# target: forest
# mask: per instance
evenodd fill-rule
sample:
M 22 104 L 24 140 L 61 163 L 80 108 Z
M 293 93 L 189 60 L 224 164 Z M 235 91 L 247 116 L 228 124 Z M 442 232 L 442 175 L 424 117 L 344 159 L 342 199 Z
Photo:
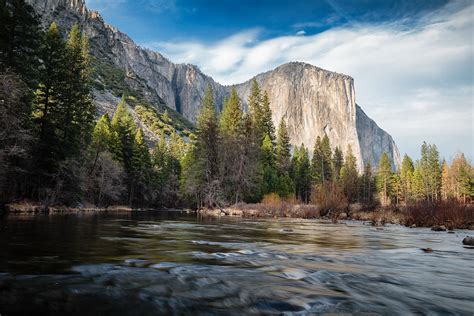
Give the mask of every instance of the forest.
M 94 105 L 92 94 L 94 67 L 89 51 L 88 39 L 76 25 L 70 30 L 60 30 L 54 22 L 45 30 L 41 29 L 39 19 L 24 1 L 2 2 L 0 6 L 2 26 L 0 36 L 0 201 L 3 206 L 12 201 L 31 200 L 45 206 L 54 205 L 79 206 L 89 204 L 99 207 L 126 205 L 133 207 L 159 207 L 220 208 L 239 203 L 258 203 L 268 196 L 296 203 L 346 207 L 353 203 L 360 203 L 366 209 L 388 206 L 408 205 L 422 202 L 453 201 L 464 204 L 471 202 L 474 197 L 474 172 L 471 163 L 459 152 L 450 163 L 440 157 L 436 145 L 423 143 L 421 147 L 421 157 L 417 162 L 405 154 L 401 165 L 394 171 L 387 154 L 383 154 L 377 166 L 365 165 L 361 173 L 351 148 L 333 148 L 327 136 L 316 138 L 313 149 L 291 145 L 285 120 L 274 126 L 269 97 L 254 80 L 246 109 L 234 89 L 223 105 L 215 104 L 211 86 L 205 92 L 196 125 L 190 134 L 184 134 L 158 127 L 153 131 L 160 136 L 153 142 L 130 112 L 135 97 L 125 91 L 114 113 L 99 115 Z M 170 120 L 165 109 L 161 114 Z

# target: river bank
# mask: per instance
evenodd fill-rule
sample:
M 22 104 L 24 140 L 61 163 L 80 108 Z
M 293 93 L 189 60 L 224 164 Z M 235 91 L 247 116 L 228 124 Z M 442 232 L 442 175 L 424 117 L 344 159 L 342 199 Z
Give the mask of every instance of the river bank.
M 121 205 L 116 205 L 105 207 L 99 207 L 92 205 L 81 205 L 74 207 L 59 205 L 46 206 L 35 202 L 20 201 L 22 202 L 11 203 L 4 205 L 4 211 L 11 214 L 64 214 L 87 213 L 120 213 L 141 212 L 154 211 L 156 208 L 140 208 Z M 160 208 L 161 211 L 178 212 L 192 213 L 195 211 L 188 209 L 172 209 Z
M 330 220 L 335 223 L 341 220 L 347 220 L 368 221 L 374 226 L 383 226 L 387 224 L 403 225 L 409 227 L 437 227 L 441 230 L 466 229 L 474 230 L 474 207 L 471 205 L 449 204 L 440 202 L 427 205 L 406 206 L 401 208 L 387 208 L 365 209 L 359 204 L 352 204 L 344 209 L 332 210 L 322 209 L 319 205 L 305 204 L 296 204 L 289 202 L 279 202 L 277 203 L 265 203 L 249 204 L 241 203 L 231 206 L 223 208 L 203 209 L 197 211 L 200 216 L 209 217 L 233 216 L 247 218 L 292 218 L 315 219 L 323 219 Z

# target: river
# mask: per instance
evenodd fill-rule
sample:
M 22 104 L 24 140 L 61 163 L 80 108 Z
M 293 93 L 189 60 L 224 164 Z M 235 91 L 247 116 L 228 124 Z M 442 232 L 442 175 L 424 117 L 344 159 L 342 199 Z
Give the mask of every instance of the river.
M 474 310 L 474 250 L 462 246 L 461 239 L 473 231 L 435 232 L 425 228 L 408 228 L 394 225 L 378 229 L 361 222 L 346 222 L 335 224 L 316 220 L 215 218 L 203 219 L 176 212 L 135 212 L 121 215 L 69 215 L 5 216 L 0 219 L 0 314 L 28 313 L 129 315 L 184 314 L 296 314 L 300 315 L 334 313 L 397 315 L 425 314 L 472 315 Z M 430 254 L 419 249 L 433 248 Z

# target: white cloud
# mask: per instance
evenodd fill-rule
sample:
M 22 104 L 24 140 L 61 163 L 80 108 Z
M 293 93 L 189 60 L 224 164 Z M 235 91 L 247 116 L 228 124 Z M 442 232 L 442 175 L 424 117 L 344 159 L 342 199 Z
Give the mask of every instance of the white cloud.
M 297 34 L 295 35 L 299 36 L 303 36 L 307 33 L 303 30 L 301 30 L 295 33 Z
M 352 75 L 355 80 L 357 101 L 378 124 L 393 135 L 401 150 L 417 157 L 419 144 L 424 140 L 439 144 L 442 154 L 448 155 L 455 150 L 462 150 L 473 159 L 473 143 L 474 65 L 474 33 L 474 5 L 468 1 L 453 1 L 441 9 L 424 16 L 415 25 L 408 28 L 406 24 L 346 25 L 311 36 L 285 36 L 259 41 L 260 30 L 256 29 L 239 33 L 214 43 L 186 42 L 149 43 L 145 46 L 156 49 L 168 56 L 173 61 L 197 64 L 205 72 L 221 83 L 230 84 L 244 81 L 259 73 L 269 70 L 283 63 L 291 61 L 301 61 L 310 63 L 326 69 Z

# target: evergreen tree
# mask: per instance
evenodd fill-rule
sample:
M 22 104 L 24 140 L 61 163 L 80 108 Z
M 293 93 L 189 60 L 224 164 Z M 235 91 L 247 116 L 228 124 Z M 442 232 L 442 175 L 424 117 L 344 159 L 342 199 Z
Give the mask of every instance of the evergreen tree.
M 221 181 L 226 199 L 236 203 L 243 198 L 245 167 L 244 163 L 246 159 L 245 155 L 243 139 L 244 138 L 243 113 L 240 99 L 237 95 L 235 88 L 233 88 L 229 99 L 224 102 L 223 110 L 221 114 L 219 130 L 221 135 L 220 169 L 220 173 Z
M 123 96 L 114 113 L 111 124 L 112 128 L 111 150 L 115 159 L 123 163 L 126 171 L 128 172 L 131 170 L 133 150 L 134 138 L 137 131 L 137 127 L 131 115 L 128 110 L 125 98 Z
M 151 166 L 151 162 L 148 145 L 146 144 L 142 129 L 137 129 L 134 139 L 131 161 L 131 170 L 129 198 L 130 205 L 139 205 L 150 200 L 148 194 Z
M 302 143 L 301 146 L 295 150 L 292 160 L 291 177 L 295 186 L 295 193 L 297 197 L 304 202 L 307 203 L 309 200 L 311 192 L 311 174 L 310 176 L 311 167 L 309 158 L 308 151 Z
M 334 180 L 339 180 L 340 176 L 341 169 L 344 163 L 344 161 L 343 154 L 339 147 L 336 147 L 332 158 L 333 176 Z
M 411 198 L 414 167 L 413 160 L 407 155 L 405 153 L 400 171 L 400 183 L 403 197 L 405 201 L 405 202 L 409 202 L 412 197 Z
M 275 128 L 272 119 L 272 111 L 271 111 L 269 98 L 267 92 L 265 91 L 262 98 L 261 103 L 261 120 L 259 124 L 262 135 L 268 135 L 273 144 L 275 144 Z
M 21 79 L 21 77 L 15 74 L 6 73 L 0 75 L 0 204 L 13 200 L 26 194 L 26 188 L 28 181 L 29 162 L 31 159 L 31 144 L 33 140 L 30 128 L 30 92 L 27 85 Z
M 100 153 L 107 151 L 110 151 L 111 139 L 112 129 L 110 120 L 107 113 L 100 117 L 95 126 L 92 133 L 92 139 L 91 146 L 93 157 L 93 162 L 90 173 L 92 173 L 96 166 Z
M 282 119 L 279 125 L 276 146 L 276 164 L 278 172 L 282 175 L 286 175 L 289 174 L 290 167 L 291 161 L 291 148 L 290 139 L 285 121 Z
M 418 161 L 415 165 L 413 176 L 412 184 L 411 193 L 414 199 L 418 201 L 426 199 L 426 194 L 425 185 L 423 177 L 423 173 L 422 166 L 420 161 Z
M 361 187 L 360 185 L 361 191 L 360 195 L 361 197 L 361 202 L 367 206 L 369 206 L 373 204 L 373 198 L 375 190 L 375 180 L 374 178 L 371 163 L 370 165 L 370 162 L 366 164 L 364 168 L 364 172 L 361 177 Z
M 340 177 L 342 186 L 343 186 L 343 190 L 347 198 L 350 203 L 356 201 L 357 197 L 358 189 L 358 179 L 357 162 L 355 156 L 353 155 L 352 148 L 349 144 L 347 150 L 344 163 L 341 169 L 341 173 Z
M 333 175 L 332 164 L 332 152 L 329 139 L 326 134 L 322 139 L 318 136 L 315 144 L 312 161 L 313 180 L 315 184 L 323 184 L 328 181 L 332 179 Z
M 389 205 L 390 197 L 392 193 L 392 177 L 393 175 L 390 160 L 387 153 L 385 151 L 381 156 L 378 167 L 377 171 L 376 182 L 378 191 L 381 193 L 383 205 Z
M 202 104 L 200 113 L 197 119 L 196 133 L 196 137 L 193 141 L 192 150 L 193 151 L 187 159 L 193 161 L 186 166 L 190 169 L 185 171 L 187 175 L 184 182 L 186 192 L 195 196 L 199 207 L 205 206 L 210 207 L 220 203 L 221 189 L 219 178 L 219 159 L 218 152 L 219 134 L 218 121 L 215 109 L 212 87 L 209 85 L 206 91 Z
M 431 201 L 436 200 L 440 197 L 441 183 L 441 165 L 439 159 L 439 154 L 436 145 L 430 145 L 424 142 L 421 148 L 421 157 L 420 164 L 421 170 L 421 175 L 423 179 L 423 184 L 425 193 L 424 194 L 427 200 Z
M 258 127 L 260 122 L 262 121 L 262 107 L 261 105 L 262 99 L 260 87 L 255 79 L 252 80 L 252 85 L 250 94 L 248 100 L 248 109 L 251 117 L 254 124 L 254 126 Z M 261 139 L 263 140 L 263 134 L 260 134 Z M 258 132 L 261 133 L 260 129 Z
M 89 60 L 88 41 L 81 33 L 79 28 L 76 24 L 71 30 L 66 44 L 65 57 L 65 79 L 60 88 L 61 97 L 60 110 L 62 114 L 60 126 L 61 126 L 62 146 L 66 156 L 73 156 L 78 155 L 80 150 L 89 142 L 95 114 L 95 108 L 90 94 L 89 79 L 90 72 L 89 67 Z
M 261 168 L 263 171 L 262 194 L 274 193 L 277 191 L 278 185 L 278 175 L 276 170 L 276 166 L 275 155 L 273 144 L 269 135 L 266 133 L 262 143 L 261 150 Z
M 7 69 L 20 75 L 22 79 L 30 88 L 34 89 L 38 83 L 38 71 L 40 64 L 39 51 L 40 53 L 41 38 L 40 25 L 39 20 L 35 13 L 33 8 L 23 0 L 2 0 L 0 3 L 0 19 L 2 26 L 0 29 L 0 71 L 4 73 Z
M 294 184 L 293 184 L 290 176 L 291 160 L 291 146 L 287 128 L 284 120 L 282 119 L 279 125 L 275 152 L 276 154 L 276 168 L 279 179 L 276 192 L 283 197 L 287 197 L 293 194 L 293 190 Z
M 263 181 L 263 171 L 260 164 L 261 146 L 260 147 L 261 139 L 259 133 L 257 133 L 251 114 L 248 113 L 243 116 L 243 153 L 242 157 L 243 169 L 243 184 L 242 188 L 243 192 L 243 200 L 246 202 L 256 202 L 260 201 L 262 197 L 261 184 Z

